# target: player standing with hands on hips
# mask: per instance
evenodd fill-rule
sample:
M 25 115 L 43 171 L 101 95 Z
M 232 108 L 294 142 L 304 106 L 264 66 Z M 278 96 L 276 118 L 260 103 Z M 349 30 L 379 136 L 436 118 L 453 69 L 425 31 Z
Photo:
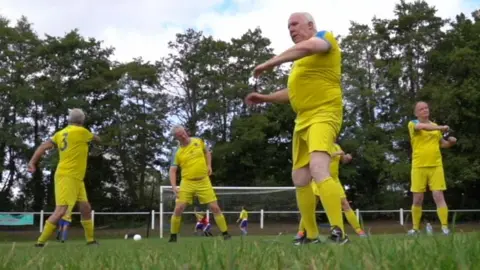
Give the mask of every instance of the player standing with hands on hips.
M 341 83 L 341 52 L 338 44 L 332 33 L 327 31 L 317 31 L 314 19 L 309 13 L 293 13 L 288 20 L 288 27 L 294 46 L 279 55 L 254 68 L 254 76 L 258 77 L 266 71 L 287 62 L 294 62 L 288 79 L 288 87 L 268 95 L 257 93 L 250 93 L 246 98 L 247 104 L 255 104 L 267 102 L 274 103 L 290 103 L 296 114 L 295 125 L 292 142 L 292 178 L 296 191 L 298 207 L 307 232 L 307 237 L 304 241 L 296 242 L 296 245 L 320 242 L 318 238 L 319 232 L 315 217 L 316 197 L 310 183 L 312 177 L 317 187 L 319 196 L 331 226 L 331 234 L 329 239 L 341 244 L 348 242 L 348 238 L 344 232 L 344 226 L 342 214 L 341 195 L 336 182 L 331 176 L 329 168 L 335 141 L 339 134 L 343 119 L 343 105 Z
M 441 223 L 443 234 L 448 235 L 450 231 L 448 227 L 448 209 L 443 193 L 446 189 L 446 184 L 442 159 L 440 148 L 449 148 L 455 145 L 458 140 L 454 137 L 449 137 L 445 140 L 442 133 L 449 132 L 449 127 L 445 125 L 441 126 L 429 120 L 429 107 L 426 102 L 420 101 L 415 104 L 414 113 L 417 119 L 409 122 L 408 127 L 412 150 L 411 187 L 411 192 L 413 193 L 412 214 L 412 219 L 413 227 L 407 234 L 414 235 L 419 232 L 423 201 L 427 185 L 431 192 L 437 208 L 437 214 Z
M 177 235 L 180 231 L 181 217 L 187 205 L 193 203 L 193 196 L 197 196 L 201 204 L 208 204 L 214 216 L 215 222 L 222 233 L 225 241 L 231 238 L 227 230 L 228 229 L 225 218 L 218 204 L 216 196 L 209 177 L 212 173 L 211 162 L 211 153 L 204 142 L 201 138 L 190 137 L 182 126 L 177 125 L 172 128 L 172 133 L 179 142 L 179 146 L 173 153 L 169 172 L 172 189 L 176 196 L 176 200 L 174 212 L 171 218 L 171 233 L 169 242 L 177 242 Z M 177 171 L 179 166 L 181 169 L 181 181 L 179 191 L 177 188 Z
M 77 202 L 81 213 L 81 223 L 85 232 L 85 236 L 88 245 L 94 244 L 98 244 L 94 237 L 94 227 L 91 215 L 91 206 L 87 198 L 84 181 L 87 164 L 88 152 L 88 143 L 92 141 L 99 143 L 101 139 L 82 126 L 85 120 L 85 115 L 83 111 L 79 109 L 72 109 L 69 114 L 68 121 L 69 125 L 65 128 L 55 133 L 54 136 L 39 146 L 32 157 L 28 165 L 29 172 L 34 173 L 39 159 L 47 150 L 57 147 L 59 154 L 59 161 L 54 178 L 55 198 L 56 206 L 53 214 L 49 217 L 45 223 L 44 229 L 34 246 L 42 247 L 54 232 L 60 219 L 64 216 L 70 216 L 74 206 Z

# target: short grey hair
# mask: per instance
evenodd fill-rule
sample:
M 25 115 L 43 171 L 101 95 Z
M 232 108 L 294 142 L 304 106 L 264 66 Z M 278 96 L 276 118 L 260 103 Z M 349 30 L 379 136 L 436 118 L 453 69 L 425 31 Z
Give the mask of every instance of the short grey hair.
M 186 129 L 181 125 L 178 124 L 174 125 L 171 129 L 171 135 L 174 136 L 176 131 L 176 130 L 181 129 Z
M 84 124 L 85 119 L 85 115 L 83 111 L 81 109 L 75 108 L 71 110 L 70 110 L 69 114 L 68 121 L 70 124 L 77 124 L 81 125 Z
M 316 30 L 317 29 L 315 20 L 311 14 L 307 12 L 295 12 L 297 13 L 293 13 L 292 15 L 296 14 L 301 15 L 304 17 L 307 23 L 311 22 L 313 24 L 313 28 Z

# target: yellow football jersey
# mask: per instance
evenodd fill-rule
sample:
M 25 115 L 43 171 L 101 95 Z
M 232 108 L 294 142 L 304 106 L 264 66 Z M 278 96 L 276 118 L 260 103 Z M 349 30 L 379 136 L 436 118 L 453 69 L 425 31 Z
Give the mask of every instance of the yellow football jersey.
M 339 178 L 339 168 L 341 157 L 339 154 L 331 159 L 330 168 L 330 173 L 332 178 L 337 179 Z M 340 146 L 339 145 L 335 143 L 333 153 L 337 152 L 342 150 Z
M 323 39 L 331 45 L 329 52 L 321 53 L 302 58 L 294 62 L 288 80 L 288 90 L 289 98 L 292 108 L 297 114 L 296 125 L 295 130 L 300 130 L 316 122 L 332 117 L 332 112 L 338 112 L 343 110 L 343 105 L 341 85 L 341 52 L 338 44 L 332 33 L 325 31 L 321 31 L 316 34 L 316 37 Z M 341 121 L 341 114 L 339 114 L 338 119 L 330 119 L 336 121 Z
M 240 217 L 239 218 L 243 220 L 247 220 L 248 218 L 248 212 L 246 210 L 242 210 L 240 214 Z
M 417 120 L 413 120 L 408 123 L 408 129 L 409 131 L 412 149 L 412 167 L 430 167 L 443 166 L 441 152 L 440 148 L 440 144 L 442 137 L 442 133 L 438 130 L 432 131 L 420 130 L 416 131 L 414 127 L 420 122 Z M 430 122 L 431 124 L 436 125 L 436 123 Z
M 206 153 L 207 149 L 206 145 L 202 139 L 194 137 L 191 137 L 190 143 L 186 146 L 179 146 L 174 153 L 172 159 L 171 166 L 177 166 L 181 168 L 181 175 L 182 179 L 201 179 L 208 176 L 208 169 L 206 157 Z
M 93 138 L 93 134 L 85 128 L 80 126 L 70 125 L 65 128 L 55 133 L 51 140 L 55 144 L 58 149 L 59 155 L 59 161 L 55 175 L 58 176 L 66 176 L 81 180 L 83 181 L 86 172 L 88 153 L 88 144 Z

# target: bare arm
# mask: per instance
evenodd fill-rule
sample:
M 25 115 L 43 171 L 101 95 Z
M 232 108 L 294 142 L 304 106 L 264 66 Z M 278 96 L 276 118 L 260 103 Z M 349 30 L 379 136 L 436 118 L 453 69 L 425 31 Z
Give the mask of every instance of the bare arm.
M 170 183 L 175 193 L 176 189 L 177 183 L 176 185 L 177 179 L 177 167 L 175 166 L 171 166 L 169 170 L 169 173 Z
M 35 165 L 33 164 L 37 164 L 39 159 L 43 156 L 46 151 L 51 149 L 55 147 L 55 144 L 50 140 L 41 144 L 36 150 L 31 159 L 29 163 Z
M 272 103 L 287 103 L 289 102 L 288 89 L 286 88 L 281 90 L 280 90 L 270 94 L 266 96 L 266 101 Z
M 443 148 L 449 148 L 453 147 L 456 143 L 457 139 L 453 137 L 449 137 L 448 140 L 446 140 L 442 138 L 440 141 L 440 147 Z
M 414 126 L 415 130 L 424 130 L 431 131 L 438 130 L 442 130 L 449 129 L 445 127 L 447 126 L 439 126 L 428 123 L 419 123 Z
M 211 166 L 212 164 L 212 156 L 211 151 L 207 150 L 205 152 L 206 162 L 207 160 L 207 165 L 210 169 L 212 166 Z
M 315 54 L 329 51 L 331 46 L 328 42 L 323 39 L 319 38 L 315 36 L 307 40 L 300 42 L 296 44 L 279 55 L 274 57 L 268 61 L 267 60 L 267 65 L 274 67 L 280 65 L 284 63 L 293 61 Z

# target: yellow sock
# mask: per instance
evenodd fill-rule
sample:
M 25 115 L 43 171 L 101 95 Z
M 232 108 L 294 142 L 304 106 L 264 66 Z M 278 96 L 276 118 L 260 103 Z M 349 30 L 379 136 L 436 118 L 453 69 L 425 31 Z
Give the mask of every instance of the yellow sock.
M 326 213 L 331 226 L 336 226 L 340 228 L 345 235 L 342 213 L 341 198 L 340 193 L 338 189 L 338 185 L 333 178 L 330 177 L 318 183 L 316 183 L 319 196 Z
M 306 230 L 307 234 L 307 238 L 314 239 L 318 238 L 319 233 L 317 225 L 315 216 L 316 200 L 312 187 L 309 183 L 308 185 L 301 187 L 296 187 L 296 195 L 298 207 L 301 214 L 301 222 Z
M 45 225 L 43 231 L 37 241 L 39 243 L 44 244 L 50 237 L 55 231 L 57 226 L 55 224 L 51 223 L 47 220 L 45 223 Z
M 227 223 L 226 222 L 225 218 L 223 214 L 219 214 L 221 215 L 214 215 L 214 217 L 216 224 L 221 232 L 223 233 L 228 231 Z
M 448 228 L 448 207 L 439 207 L 441 208 L 437 208 L 437 214 L 441 223 L 443 229 L 444 228 Z
M 178 216 L 172 215 L 171 220 L 171 226 L 170 230 L 171 234 L 178 234 L 180 230 L 181 222 L 181 216 Z
M 356 215 L 352 208 L 348 211 L 345 211 L 344 214 L 348 222 L 357 233 L 358 233 L 359 230 L 361 230 L 361 227 L 358 220 Z
M 413 229 L 416 230 L 420 230 L 420 222 L 422 215 L 422 208 L 423 207 L 419 206 L 412 205 L 411 211 L 412 213 L 412 217 Z
M 303 218 L 301 218 L 299 223 L 298 232 L 302 232 L 302 234 L 305 230 L 305 227 L 303 222 Z
M 91 242 L 95 240 L 94 237 L 94 225 L 91 219 L 89 220 L 81 220 L 81 223 L 84 229 L 85 237 L 87 242 Z

